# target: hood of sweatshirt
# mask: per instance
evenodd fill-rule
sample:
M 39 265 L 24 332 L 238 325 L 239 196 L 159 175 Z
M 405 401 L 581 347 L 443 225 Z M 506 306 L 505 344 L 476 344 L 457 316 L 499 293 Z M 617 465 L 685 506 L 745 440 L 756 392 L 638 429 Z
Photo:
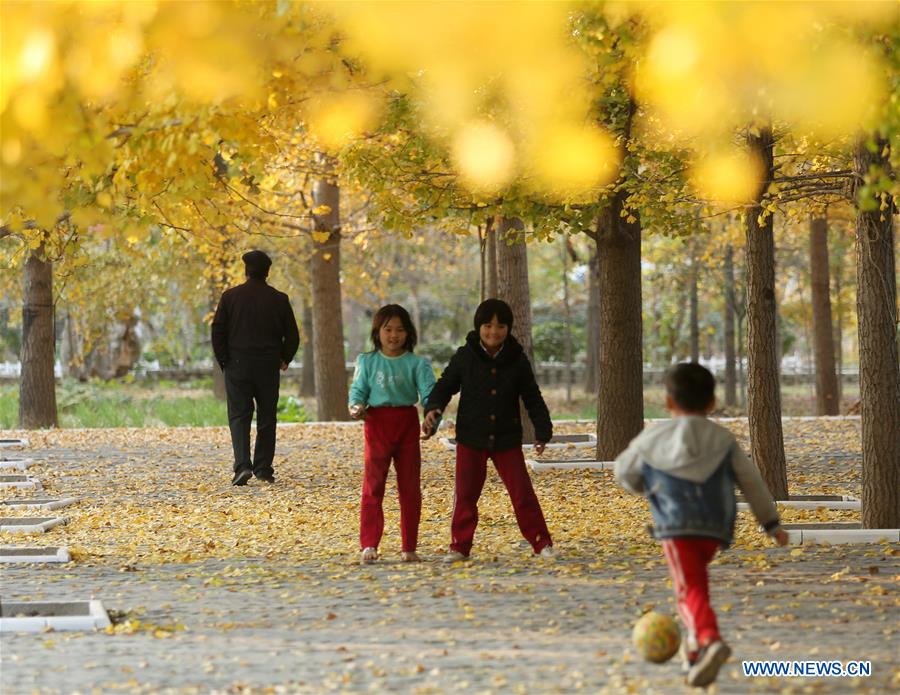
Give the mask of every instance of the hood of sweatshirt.
M 703 482 L 716 470 L 735 442 L 734 436 L 730 431 L 702 416 L 679 416 L 665 422 L 658 423 L 644 430 L 633 442 L 643 461 L 654 468 L 674 476 L 694 482 Z

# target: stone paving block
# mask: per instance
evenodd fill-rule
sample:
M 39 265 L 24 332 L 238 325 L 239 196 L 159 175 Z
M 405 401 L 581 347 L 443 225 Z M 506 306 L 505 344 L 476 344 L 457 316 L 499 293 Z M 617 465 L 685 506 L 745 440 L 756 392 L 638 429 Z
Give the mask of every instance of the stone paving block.
M 68 563 L 71 559 L 69 552 L 66 547 L 30 547 L 2 546 L 0 549 L 0 563 L 4 562 L 9 563 Z
M 27 475 L 0 475 L 0 488 L 15 488 L 39 490 L 43 490 L 42 485 L 38 479 Z
M 18 498 L 1 501 L 0 506 L 11 507 L 19 507 L 29 509 L 41 509 L 52 510 L 61 508 L 80 502 L 80 498 L 70 497 L 65 498 Z
M 599 461 L 591 459 L 562 459 L 542 461 L 531 459 L 526 459 L 526 463 L 533 472 L 540 472 L 554 470 L 579 470 L 583 469 L 592 470 L 613 470 L 615 466 L 615 461 Z
M 29 458 L 25 459 L 0 459 L 0 470 L 4 469 L 25 470 L 34 464 L 34 460 Z
M 82 630 L 103 629 L 110 626 L 111 622 L 100 600 L 57 602 L 13 602 L 4 600 L 0 605 L 0 632 L 39 632 L 49 628 L 56 630 Z
M 0 517 L 0 532 L 23 533 L 42 533 L 56 526 L 66 524 L 67 520 L 61 517 Z
M 0 449 L 6 448 L 13 449 L 22 449 L 29 446 L 29 440 L 22 438 L 0 438 Z

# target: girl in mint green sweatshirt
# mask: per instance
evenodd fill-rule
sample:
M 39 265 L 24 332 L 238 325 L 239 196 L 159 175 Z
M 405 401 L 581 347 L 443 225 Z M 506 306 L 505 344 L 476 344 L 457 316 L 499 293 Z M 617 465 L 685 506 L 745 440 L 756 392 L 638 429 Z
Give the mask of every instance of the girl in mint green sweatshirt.
M 418 338 L 408 312 L 401 305 L 389 304 L 379 309 L 373 318 L 371 337 L 375 350 L 359 354 L 349 396 L 350 415 L 356 419 L 364 419 L 365 444 L 363 485 L 360 521 L 361 562 L 367 564 L 378 560 L 378 548 L 384 529 L 383 500 L 388 470 L 393 459 L 397 479 L 401 520 L 402 560 L 409 562 L 419 561 L 416 551 L 421 508 L 419 420 L 415 405 L 426 401 L 436 383 L 429 360 L 412 354 Z

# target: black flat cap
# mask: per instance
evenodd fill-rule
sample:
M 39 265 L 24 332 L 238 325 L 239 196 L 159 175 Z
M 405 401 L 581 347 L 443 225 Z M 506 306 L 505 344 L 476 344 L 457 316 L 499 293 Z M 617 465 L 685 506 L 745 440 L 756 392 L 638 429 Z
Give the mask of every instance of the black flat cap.
M 266 273 L 272 264 L 270 257 L 265 252 L 258 250 L 253 250 L 246 253 L 241 257 L 248 270 Z

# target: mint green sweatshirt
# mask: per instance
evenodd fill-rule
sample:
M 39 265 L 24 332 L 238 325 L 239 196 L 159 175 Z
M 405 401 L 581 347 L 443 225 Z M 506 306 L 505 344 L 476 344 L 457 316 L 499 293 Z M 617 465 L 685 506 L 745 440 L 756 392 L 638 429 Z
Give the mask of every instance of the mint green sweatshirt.
M 362 353 L 358 356 L 349 395 L 349 405 L 362 404 L 370 407 L 389 406 L 409 406 L 425 402 L 435 384 L 435 379 L 429 360 L 409 352 L 396 357 L 389 357 L 378 351 Z

